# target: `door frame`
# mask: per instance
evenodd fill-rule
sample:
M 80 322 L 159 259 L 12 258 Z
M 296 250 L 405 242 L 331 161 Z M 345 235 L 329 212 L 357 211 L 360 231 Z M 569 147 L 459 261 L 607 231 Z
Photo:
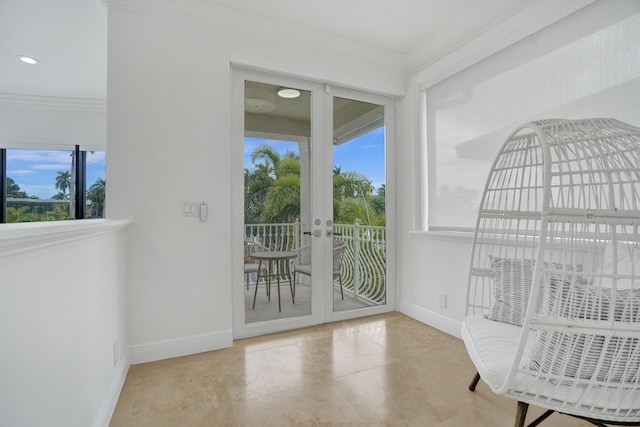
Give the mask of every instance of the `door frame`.
M 395 310 L 395 280 L 388 280 L 395 277 L 395 229 L 389 225 L 395 224 L 395 192 L 390 190 L 393 186 L 393 144 L 395 133 L 395 102 L 393 98 L 332 86 L 314 81 L 301 79 L 239 66 L 232 66 L 232 76 L 231 140 L 232 187 L 231 208 L 231 243 L 232 277 L 231 286 L 233 339 L 267 334 L 340 320 L 387 312 Z M 386 144 L 386 177 L 387 199 L 386 204 L 387 232 L 387 301 L 385 305 L 338 312 L 333 312 L 333 286 L 325 286 L 328 277 L 332 277 L 332 245 L 323 245 L 323 251 L 312 250 L 313 265 L 321 265 L 325 268 L 315 268 L 312 278 L 311 315 L 245 324 L 243 246 L 244 230 L 244 140 L 245 136 L 244 121 L 244 80 L 250 80 L 279 86 L 300 88 L 311 92 L 311 133 L 312 137 L 311 152 L 311 170 L 332 171 L 332 150 L 322 149 L 319 142 L 333 140 L 333 109 L 332 96 L 336 96 L 385 105 Z M 322 211 L 322 232 L 326 232 L 326 219 L 333 219 L 332 203 L 324 203 L 323 200 L 332 200 L 332 185 L 317 178 L 319 174 L 315 173 L 316 177 L 311 180 L 311 213 Z M 322 243 L 312 237 L 311 242 Z

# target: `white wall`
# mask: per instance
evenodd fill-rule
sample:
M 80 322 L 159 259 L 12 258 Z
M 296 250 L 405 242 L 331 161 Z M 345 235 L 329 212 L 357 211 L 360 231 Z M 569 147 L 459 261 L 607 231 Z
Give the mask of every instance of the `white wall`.
M 128 235 L 129 271 L 129 340 L 134 363 L 229 346 L 232 342 L 231 284 L 233 275 L 232 260 L 231 200 L 233 192 L 241 192 L 242 188 L 231 188 L 232 168 L 243 166 L 231 164 L 231 64 L 241 64 L 389 94 L 399 94 L 405 89 L 399 55 L 309 32 L 302 34 L 301 30 L 198 1 L 182 2 L 135 0 L 135 9 L 118 2 L 108 2 L 108 73 L 107 216 L 113 218 L 129 218 L 135 221 Z M 206 222 L 180 216 L 182 201 L 209 202 L 209 217 Z
M 31 224 L 6 224 L 0 230 L 0 336 L 3 340 L 0 355 L 0 426 L 107 426 L 128 368 L 126 348 L 126 240 L 123 225 L 107 226 L 103 220 L 91 220 L 79 226 L 80 221 Z M 114 365 L 114 344 L 118 347 L 118 363 Z
M 398 145 L 397 160 L 399 166 L 397 170 L 398 194 L 398 222 L 397 226 L 399 242 L 397 246 L 398 274 L 398 308 L 401 312 L 453 335 L 459 336 L 459 325 L 464 315 L 465 310 L 464 306 L 468 266 L 471 247 L 471 236 L 463 234 L 431 233 L 420 232 L 420 209 L 422 194 L 421 178 L 420 111 L 419 89 L 415 81 L 408 84 L 407 95 L 398 103 L 398 140 L 407 142 Z M 446 293 L 446 307 L 440 307 L 440 297 Z
M 465 314 L 466 285 L 471 251 L 471 236 L 463 233 L 423 232 L 422 218 L 424 214 L 420 205 L 426 196 L 426 169 L 423 165 L 425 147 L 421 143 L 420 90 L 471 65 L 468 61 L 478 52 L 496 53 L 528 34 L 519 32 L 523 27 L 512 26 L 513 33 L 507 38 L 502 30 L 492 39 L 481 37 L 441 61 L 410 77 L 407 83 L 407 95 L 399 104 L 399 141 L 408 141 L 405 145 L 401 144 L 397 162 L 404 166 L 398 169 L 399 206 L 399 264 L 398 268 L 400 288 L 399 309 L 405 313 L 455 335 L 459 335 L 459 325 Z M 579 5 L 585 8 L 570 16 L 567 21 L 589 18 L 579 22 L 583 28 L 578 30 L 578 34 L 593 32 L 593 26 L 585 25 L 590 19 L 604 23 L 637 13 L 638 3 L 631 1 L 607 1 Z M 620 109 L 628 108 L 632 113 L 637 107 L 637 96 L 633 93 L 625 93 L 623 103 L 620 97 L 608 97 L 597 116 L 606 116 L 615 104 L 618 118 Z M 561 117 L 580 117 L 584 112 L 585 102 L 568 104 Z M 440 307 L 439 303 L 441 294 L 447 294 L 447 308 Z M 580 27 L 574 23 L 573 27 L 563 26 L 559 31 Z M 529 31 L 542 29 L 528 24 Z M 483 70 L 483 76 L 492 76 L 491 71 Z M 548 24 L 548 16 L 539 22 Z M 563 11 L 559 11 L 558 19 L 563 17 Z M 636 56 L 628 61 L 638 61 Z M 467 70 L 460 74 L 471 72 Z M 545 87 L 539 93 L 544 93 Z M 466 51 L 467 55 L 460 54 Z

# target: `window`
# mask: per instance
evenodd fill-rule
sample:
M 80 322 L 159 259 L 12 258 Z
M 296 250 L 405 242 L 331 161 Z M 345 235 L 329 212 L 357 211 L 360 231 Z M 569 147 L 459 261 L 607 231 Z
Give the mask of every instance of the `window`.
M 517 125 L 543 118 L 563 118 L 612 117 L 640 127 L 640 51 L 637 44 L 640 39 L 640 6 L 636 3 L 597 2 L 425 90 L 426 154 L 428 200 L 423 200 L 423 228 L 433 230 L 473 229 L 487 174 L 500 147 Z
M 82 151 L 77 145 L 75 150 L 5 149 L 0 149 L 1 166 L 0 171 L 1 196 L 0 223 L 50 221 L 71 219 L 100 218 L 104 217 L 105 186 L 105 151 Z

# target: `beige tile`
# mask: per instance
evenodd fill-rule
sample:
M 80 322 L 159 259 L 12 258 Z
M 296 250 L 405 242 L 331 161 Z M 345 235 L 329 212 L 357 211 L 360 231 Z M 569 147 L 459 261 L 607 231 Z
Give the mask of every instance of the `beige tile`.
M 475 372 L 462 341 L 398 313 L 390 313 L 236 341 L 232 348 L 139 365 L 131 367 L 111 422 L 112 427 L 146 426 L 163 427 L 186 426 L 428 426 L 432 427 L 465 426 L 512 426 L 515 418 L 516 401 L 495 395 L 482 381 L 474 393 L 466 389 Z M 554 413 L 545 423 L 543 427 L 590 426 L 586 422 Z M 544 411 L 532 406 L 529 411 L 528 423 Z

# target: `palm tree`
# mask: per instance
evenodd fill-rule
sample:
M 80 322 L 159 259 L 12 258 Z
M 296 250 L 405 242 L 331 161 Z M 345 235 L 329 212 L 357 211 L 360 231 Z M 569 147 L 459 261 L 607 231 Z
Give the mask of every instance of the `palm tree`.
M 90 213 L 91 211 L 91 216 L 95 217 L 100 218 L 104 217 L 105 191 L 106 184 L 103 178 L 97 178 L 95 182 L 92 184 L 87 192 L 87 199 L 91 202 Z
M 282 158 L 277 151 L 267 144 L 262 144 L 254 149 L 251 155 L 251 159 L 255 166 L 253 170 L 245 169 L 245 223 L 265 222 L 269 223 L 282 222 L 293 222 L 300 217 L 300 178 L 301 172 L 300 157 L 291 151 L 287 151 Z M 336 222 L 351 223 L 357 218 L 363 223 L 380 222 L 380 216 L 372 213 L 367 201 L 371 196 L 373 189 L 371 182 L 366 176 L 356 172 L 342 172 L 340 166 L 335 166 L 333 170 L 334 205 L 334 218 Z M 258 160 L 263 160 L 263 163 L 254 164 Z M 348 204 L 343 208 L 344 203 Z
M 263 160 L 270 174 L 276 175 L 275 174 L 281 158 L 278 152 L 274 148 L 267 144 L 261 144 L 254 149 L 251 155 L 251 162 L 255 164 L 256 160 Z
M 260 223 L 260 218 L 266 202 L 267 193 L 274 179 L 269 175 L 269 167 L 264 164 L 256 164 L 254 169 L 245 169 L 244 176 L 244 183 L 245 196 L 244 194 L 245 207 L 244 211 L 246 224 L 256 223 Z
M 55 188 L 60 190 L 62 194 L 63 198 L 69 200 L 66 194 L 66 190 L 71 187 L 71 175 L 69 171 L 58 171 L 55 182 Z
M 375 194 L 371 199 L 371 205 L 375 213 L 379 215 L 385 213 L 386 205 L 386 187 L 383 183 L 378 189 Z

